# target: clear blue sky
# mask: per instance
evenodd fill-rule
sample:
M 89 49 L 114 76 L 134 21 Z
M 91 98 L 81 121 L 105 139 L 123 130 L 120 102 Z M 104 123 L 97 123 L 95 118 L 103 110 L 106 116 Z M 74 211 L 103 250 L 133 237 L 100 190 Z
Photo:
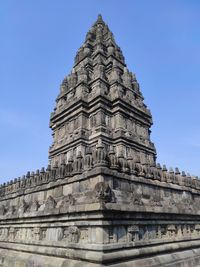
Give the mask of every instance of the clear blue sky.
M 25 174 L 28 170 L 32 171 L 47 165 L 48 161 L 48 148 L 52 141 L 51 132 L 48 127 L 50 114 L 54 106 L 54 102 L 59 90 L 59 85 L 66 74 L 70 72 L 76 51 L 84 41 L 85 35 L 96 19 L 98 13 L 102 14 L 104 19 L 108 24 L 123 52 L 129 69 L 135 72 L 139 82 L 147 104 L 152 111 L 154 122 L 152 129 L 152 139 L 155 143 L 158 155 L 158 162 L 181 169 L 200 176 L 200 16 L 200 0 L 150 0 L 82 0 L 76 1 L 56 0 L 1 0 L 0 5 L 0 162 L 0 183 Z

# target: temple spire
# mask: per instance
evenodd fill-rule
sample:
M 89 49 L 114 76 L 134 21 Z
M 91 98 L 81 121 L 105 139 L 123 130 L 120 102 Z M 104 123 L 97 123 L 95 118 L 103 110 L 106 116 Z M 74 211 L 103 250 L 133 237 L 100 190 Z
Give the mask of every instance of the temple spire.
M 83 156 L 93 140 L 95 143 L 101 135 L 102 142 L 107 145 L 114 145 L 117 151 L 131 151 L 133 157 L 135 153 L 139 155 L 142 163 L 146 162 L 154 162 L 156 154 L 154 145 L 150 140 L 150 133 L 149 129 L 152 124 L 151 114 L 144 103 L 140 88 L 134 74 L 129 70 L 125 63 L 124 57 L 120 48 L 116 43 L 113 35 L 108 26 L 103 20 L 101 15 L 98 15 L 97 19 L 86 35 L 86 39 L 82 46 L 78 49 L 72 71 L 64 80 L 61 85 L 59 95 L 56 101 L 56 107 L 54 112 L 52 113 L 50 126 L 53 131 L 54 142 L 50 150 L 50 158 L 52 158 L 52 162 L 58 161 L 59 163 L 64 158 L 69 158 L 68 154 L 77 156 L 75 151 L 81 151 Z
M 96 22 L 97 24 L 102 23 L 104 23 L 105 24 L 102 18 L 102 16 L 103 15 L 99 14 Z

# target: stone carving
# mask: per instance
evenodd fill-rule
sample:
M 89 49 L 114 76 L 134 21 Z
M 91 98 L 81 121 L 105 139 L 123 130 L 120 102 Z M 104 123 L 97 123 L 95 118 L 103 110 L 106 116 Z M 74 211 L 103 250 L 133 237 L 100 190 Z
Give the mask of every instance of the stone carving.
M 176 230 L 175 225 L 170 225 L 168 226 L 167 227 L 167 233 L 166 234 L 168 238 L 172 238 L 176 236 Z
M 56 241 L 54 242 L 60 241 L 62 240 L 64 235 L 63 230 L 62 228 L 48 228 L 46 231 L 45 236 L 45 240 L 48 241 Z
M 181 203 L 184 209 L 188 209 L 186 210 L 191 211 L 193 210 L 193 201 L 191 193 L 190 193 L 183 191 L 182 196 L 182 203 Z
M 132 225 L 134 226 L 129 226 L 127 231 L 128 233 L 128 242 L 137 241 L 139 241 L 139 227 L 136 225 Z
M 67 195 L 69 196 L 64 197 L 64 198 L 61 203 L 60 206 L 60 211 L 63 212 L 67 210 L 68 210 L 69 207 L 75 204 L 75 200 L 73 196 L 72 195 L 72 194 Z
M 75 160 L 74 159 L 73 167 L 74 165 L 73 169 L 74 173 L 82 173 L 83 169 L 83 158 L 81 152 L 82 151 L 79 151 L 77 156 Z
M 58 178 L 64 178 L 65 177 L 66 167 L 65 160 L 63 159 L 61 163 L 60 168 L 58 170 Z
M 56 202 L 52 196 L 49 196 L 45 204 L 45 206 L 44 210 L 48 212 L 54 210 L 56 206 L 57 203 Z
M 144 204 L 142 198 L 142 193 L 138 190 L 136 190 L 131 194 L 130 199 L 130 204 L 133 204 L 135 206 L 143 206 Z
M 93 162 L 92 153 L 90 148 L 88 148 L 86 152 L 86 154 L 84 160 L 84 170 L 89 171 L 87 170 L 91 170 L 93 166 Z
M 35 241 L 37 241 L 41 240 L 41 229 L 39 227 L 35 227 L 33 230 L 33 237 Z
M 156 207 L 161 207 L 162 205 L 160 196 L 155 193 L 155 194 L 151 196 L 149 204 L 150 206 L 154 207 L 158 206 Z
M 101 201 L 104 202 L 111 202 L 115 201 L 114 193 L 113 192 L 108 184 L 104 182 L 100 182 L 96 184 L 94 189 L 96 198 Z
M 88 242 L 88 228 L 81 228 L 81 230 L 75 226 L 70 226 L 66 228 L 42 228 L 38 227 L 22 228 L 16 228 L 12 227 L 8 228 L 0 228 L 0 241 L 18 242 L 27 243 L 34 241 L 46 240 L 44 241 L 49 242 L 55 241 L 58 242 L 76 243 L 81 242 Z M 176 225 L 172 224 L 168 225 L 165 224 L 161 225 L 131 225 L 126 228 L 127 238 L 127 242 L 137 242 L 144 241 L 146 242 L 157 239 L 168 240 L 181 239 L 192 236 L 196 238 L 200 236 L 200 227 L 198 224 L 194 225 L 182 225 L 178 224 Z M 122 225 L 117 227 L 109 227 L 107 232 L 110 242 L 124 242 L 123 232 L 125 228 Z
M 37 200 L 34 200 L 31 205 L 30 208 L 30 212 L 34 212 L 38 211 L 39 207 L 39 204 Z
M 1 229 L 0 230 L 0 240 L 3 240 L 1 241 L 6 240 L 8 239 L 9 232 L 9 229 L 7 228 L 3 228 Z
M 16 207 L 12 205 L 11 204 L 7 210 L 7 213 L 5 214 L 10 215 L 14 215 L 14 214 L 16 211 Z
M 135 169 L 138 176 L 145 177 L 145 170 L 146 172 L 145 168 L 141 163 L 139 156 L 137 154 L 136 158 Z
M 79 231 L 78 227 L 74 226 L 71 226 L 69 227 L 64 230 L 64 234 L 63 241 L 67 242 L 68 243 L 77 243 L 79 242 L 80 234 L 80 229 Z
M 79 241 L 82 243 L 87 243 L 88 241 L 88 229 L 86 228 L 81 228 L 80 232 L 80 236 Z
M 68 164 L 67 162 L 66 167 L 65 175 L 68 176 L 72 175 L 73 169 L 73 158 L 71 155 L 68 160 Z
M 6 209 L 4 205 L 0 205 L 0 216 L 4 215 L 6 213 Z
M 118 156 L 118 162 L 120 170 L 121 170 L 126 173 L 128 173 L 129 172 L 128 163 L 126 159 L 125 159 L 123 154 L 121 151 Z
M 20 204 L 18 211 L 19 214 L 22 215 L 27 211 L 28 207 L 28 206 L 24 199 L 23 199 Z
M 14 241 L 16 232 L 16 229 L 12 227 L 9 229 L 9 233 L 8 240 L 10 241 Z
M 107 166 L 107 164 L 106 153 L 101 139 L 99 139 L 98 142 L 96 149 L 96 152 L 95 150 L 93 156 L 94 160 L 94 166 Z
M 127 158 L 127 161 L 130 174 L 136 175 L 137 174 L 135 161 L 133 159 L 131 155 L 130 154 Z
M 118 162 L 115 151 L 114 150 L 112 146 L 110 148 L 109 154 L 110 168 L 116 170 L 119 168 Z
M 143 199 L 143 195 L 142 192 L 141 187 L 136 187 L 138 188 L 134 188 L 133 191 L 130 196 L 130 204 L 134 206 L 142 206 L 144 205 L 143 201 L 142 197 Z

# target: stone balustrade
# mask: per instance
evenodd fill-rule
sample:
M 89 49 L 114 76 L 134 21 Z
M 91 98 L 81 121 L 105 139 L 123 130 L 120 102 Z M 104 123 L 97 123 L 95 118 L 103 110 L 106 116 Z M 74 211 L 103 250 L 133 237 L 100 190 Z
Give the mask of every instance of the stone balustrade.
M 162 168 L 160 164 L 141 163 L 138 157 L 134 160 L 131 156 L 125 157 L 121 151 L 117 156 L 112 147 L 111 147 L 109 151 L 105 153 L 105 148 L 100 141 L 94 151 L 88 150 L 84 156 L 84 158 L 80 151 L 76 157 L 77 158 L 70 157 L 68 162 L 62 161 L 60 165 L 56 163 L 52 168 L 49 164 L 46 169 L 43 167 L 35 172 L 27 172 L 27 174 L 3 184 L 0 185 L 0 198 L 5 196 L 19 191 L 23 189 L 33 188 L 34 187 L 68 177 L 69 177 L 89 171 L 94 168 L 99 167 L 105 167 L 115 171 L 148 179 L 155 180 L 162 182 L 174 184 L 191 188 L 198 190 L 200 190 L 200 180 L 196 175 L 195 177 L 185 173 L 184 171 L 180 172 L 178 168 L 173 169 L 171 168 L 167 169 L 164 164 Z

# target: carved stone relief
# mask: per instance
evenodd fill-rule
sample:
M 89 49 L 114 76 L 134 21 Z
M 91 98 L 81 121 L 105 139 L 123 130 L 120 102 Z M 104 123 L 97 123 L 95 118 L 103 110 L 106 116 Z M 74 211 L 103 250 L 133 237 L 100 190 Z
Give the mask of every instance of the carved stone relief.
M 79 242 L 80 234 L 80 229 L 79 231 L 78 227 L 74 226 L 70 226 L 72 227 L 69 227 L 64 230 L 64 234 L 63 241 L 67 242 L 68 243 L 77 243 Z
M 45 206 L 44 210 L 48 212 L 48 211 L 52 211 L 56 206 L 57 203 L 56 202 L 52 196 L 49 196 L 45 204 Z
M 105 202 L 110 202 L 115 201 L 115 199 L 114 192 L 113 192 L 108 184 L 104 182 L 100 182 L 96 184 L 94 190 L 95 195 L 97 200 L 99 200 Z

